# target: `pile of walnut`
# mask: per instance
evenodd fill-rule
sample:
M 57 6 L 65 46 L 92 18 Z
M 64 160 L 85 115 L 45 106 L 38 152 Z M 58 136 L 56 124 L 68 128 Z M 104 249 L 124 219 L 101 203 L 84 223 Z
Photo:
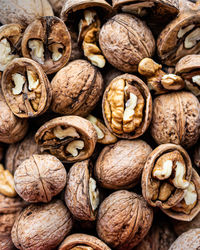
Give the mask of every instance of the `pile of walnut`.
M 126 250 L 137 250 L 200 249 L 200 79 L 200 1 L 187 0 L 30 0 L 1 0 L 0 17 L 0 214 L 0 250 L 20 249 L 25 250 L 107 250 L 111 249 Z

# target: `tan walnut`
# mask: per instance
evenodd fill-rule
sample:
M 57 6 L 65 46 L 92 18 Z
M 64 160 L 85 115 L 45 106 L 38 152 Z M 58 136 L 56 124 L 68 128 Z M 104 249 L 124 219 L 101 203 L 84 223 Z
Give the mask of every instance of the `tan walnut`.
M 70 57 L 71 51 L 71 38 L 67 28 L 63 21 L 57 17 L 51 16 L 45 16 L 47 17 L 42 17 L 33 21 L 26 29 L 24 33 L 21 46 L 22 46 L 22 53 L 24 57 L 32 59 L 40 64 L 46 74 L 51 74 L 56 72 L 60 70 L 68 61 Z
M 65 169 L 62 163 L 54 156 L 47 154 L 40 155 L 34 154 L 28 159 L 27 159 L 21 163 L 15 172 L 14 177 L 15 188 L 17 193 L 26 201 L 31 203 L 42 202 L 46 203 L 51 201 L 54 196 L 55 196 L 63 190 L 66 184 L 67 174 Z
M 51 83 L 53 91 L 53 98 L 51 106 L 51 109 L 55 112 L 60 114 L 86 116 L 93 110 L 101 96 L 103 91 L 103 79 L 101 73 L 93 66 L 88 62 L 84 60 L 77 60 L 70 62 L 67 66 L 63 68 L 56 74 Z
M 148 156 L 152 150 L 150 146 L 144 141 L 140 140 L 121 140 L 114 144 L 106 146 L 101 152 L 98 157 L 95 165 L 94 172 L 98 182 L 102 187 L 112 189 L 125 189 L 130 188 L 136 185 L 140 180 L 144 166 Z
M 145 164 L 142 175 L 142 193 L 145 199 L 151 206 L 155 207 L 157 206 L 164 209 L 168 209 L 173 207 L 179 203 L 183 199 L 185 194 L 185 190 L 189 187 L 192 175 L 192 164 L 188 154 L 181 146 L 173 144 L 163 144 L 154 149 L 149 155 Z
M 40 127 L 35 136 L 36 142 L 42 149 L 48 151 L 62 161 L 67 162 L 72 162 L 81 161 L 89 158 L 93 154 L 97 140 L 97 135 L 96 131 L 91 122 L 81 117 L 77 116 L 62 116 L 64 117 L 59 117 L 51 120 L 45 123 L 44 125 Z
M 99 39 L 100 46 L 103 53 L 109 63 L 118 69 L 124 72 L 136 72 L 138 64 L 143 58 L 148 57 L 152 57 L 154 53 L 155 46 L 155 42 L 152 34 L 146 24 L 136 17 L 132 16 L 128 14 L 117 14 L 106 22 L 102 27 L 100 32 Z
M 33 250 L 38 249 L 42 250 L 51 249 L 55 249 L 69 233 L 72 227 L 72 219 L 68 209 L 64 205 L 62 201 L 58 200 L 55 200 L 47 204 L 37 204 L 31 205 L 24 209 L 20 214 L 15 221 L 11 234 L 13 242 L 18 249 L 29 250 Z
M 113 193 L 106 198 L 101 204 L 98 212 L 97 225 L 97 232 L 99 237 L 107 244 L 112 248 L 123 250 L 121 249 L 125 249 L 130 250 L 140 242 L 144 238 L 148 232 L 152 224 L 153 216 L 153 211 L 151 207 L 149 207 L 145 200 L 140 196 L 132 192 L 124 190 L 120 190 Z
M 159 144 L 170 143 L 179 144 L 185 147 L 190 147 L 195 144 L 198 140 L 200 133 L 200 104 L 198 100 L 192 93 L 183 91 L 181 92 L 175 92 L 159 96 L 154 99 L 152 120 L 151 127 L 151 134 L 155 141 Z
M 133 75 L 129 74 L 125 74 L 117 77 L 112 80 L 105 90 L 103 97 L 102 104 L 102 110 L 104 118 L 105 123 L 109 130 L 115 135 L 120 138 L 132 139 L 137 138 L 143 134 L 147 129 L 150 123 L 152 114 L 152 100 L 150 92 L 148 88 L 144 82 L 139 78 Z
M 14 114 L 19 117 L 22 118 L 34 117 L 40 115 L 46 111 L 50 105 L 52 97 L 52 91 L 50 83 L 46 75 L 40 65 L 34 61 L 30 59 L 26 58 L 17 58 L 12 61 L 8 66 L 4 72 L 2 78 L 2 88 L 3 94 L 7 103 Z

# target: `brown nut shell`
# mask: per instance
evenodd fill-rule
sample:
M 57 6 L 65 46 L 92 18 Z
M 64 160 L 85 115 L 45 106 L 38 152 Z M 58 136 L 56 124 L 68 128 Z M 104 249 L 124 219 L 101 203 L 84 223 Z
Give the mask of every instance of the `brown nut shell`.
M 97 238 L 93 236 L 85 234 L 73 234 L 69 236 L 62 242 L 62 243 L 58 249 L 61 250 L 76 249 L 77 246 L 77 248 L 80 246 L 89 247 L 94 250 L 111 250 L 104 242 Z
M 52 97 L 52 91 L 50 83 L 46 75 L 40 65 L 34 61 L 30 59 L 26 58 L 19 58 L 13 60 L 6 69 L 3 74 L 1 83 L 2 89 L 3 94 L 8 105 L 14 114 L 19 117 L 22 118 L 34 117 L 40 115 L 46 111 L 50 105 Z
M 87 116 L 95 106 L 102 94 L 104 85 L 103 84 L 103 79 L 101 73 L 93 66 L 85 60 L 76 60 L 71 62 L 65 67 L 58 72 L 53 79 L 51 83 L 53 92 L 53 98 L 51 108 L 54 112 L 61 114 L 70 115 Z
M 154 198 L 155 194 L 160 187 L 162 183 L 157 187 L 155 183 L 156 179 L 152 177 L 152 173 L 154 170 L 155 165 L 158 161 L 158 159 L 164 155 L 178 151 L 181 155 L 183 158 L 185 166 L 185 177 L 184 177 L 186 181 L 190 182 L 192 174 L 192 164 L 189 156 L 185 150 L 181 146 L 173 144 L 162 144 L 153 150 L 148 157 L 142 173 L 142 192 L 143 196 L 148 203 L 152 206 L 155 207 L 157 206 L 164 209 L 168 209 L 174 206 L 180 202 L 183 199 L 184 195 L 184 189 L 178 188 L 176 188 L 171 182 L 171 184 L 175 188 L 165 200 L 160 200 L 158 195 L 155 200 Z M 168 178 L 164 179 L 164 184 L 166 179 L 167 181 L 169 176 Z M 173 173 L 172 171 L 172 175 L 176 175 Z
M 47 204 L 38 204 L 31 205 L 24 209 L 21 213 L 17 218 L 15 222 L 11 232 L 12 240 L 15 245 L 18 249 L 25 249 L 30 250 L 41 249 L 39 250 L 53 249 L 59 245 L 62 241 L 69 233 L 72 227 L 72 219 L 67 207 L 64 206 L 63 202 L 59 200 L 55 200 Z
M 200 210 L 200 177 L 197 172 L 193 169 L 192 170 L 192 176 L 191 181 L 195 186 L 195 190 L 197 194 L 197 200 L 196 204 L 191 210 L 188 214 L 187 214 L 183 212 L 174 211 L 173 208 L 173 207 L 170 209 L 162 209 L 162 211 L 170 217 L 177 220 L 182 221 L 191 221 L 199 214 Z
M 179 144 L 185 147 L 190 147 L 195 144 L 198 140 L 200 133 L 200 104 L 197 98 L 193 94 L 189 92 L 182 91 L 180 92 L 175 92 L 158 96 L 154 99 L 152 120 L 151 127 L 151 134 L 155 141 L 159 144 L 170 143 Z
M 52 7 L 54 12 L 59 15 L 64 4 L 66 0 L 49 0 L 49 4 L 50 3 Z
M 63 190 L 66 184 L 67 173 L 62 163 L 54 156 L 46 154 L 40 155 L 34 154 L 28 159 L 27 159 L 21 163 L 15 172 L 14 177 L 15 189 L 18 194 L 26 201 L 31 203 L 42 202 L 46 203 L 51 201 L 54 196 L 55 196 Z
M 100 153 L 95 165 L 94 171 L 98 182 L 102 187 L 112 189 L 123 189 L 130 188 L 136 185 L 140 180 L 144 166 L 148 156 L 152 150 L 150 146 L 145 142 L 141 140 L 122 140 L 112 145 L 106 146 Z
M 139 78 L 134 75 L 128 74 L 123 74 L 113 79 L 110 83 L 105 90 L 103 97 L 102 104 L 102 110 L 105 123 L 111 133 L 120 138 L 129 139 L 133 139 L 137 138 L 143 134 L 144 134 L 150 124 L 152 115 L 152 98 L 149 90 L 146 84 Z M 144 105 L 141 116 L 141 121 L 138 127 L 135 128 L 135 130 L 129 133 L 121 132 L 123 133 L 117 131 L 120 129 L 115 130 L 116 132 L 113 131 L 113 128 L 111 128 L 111 125 L 106 116 L 106 105 L 108 94 L 110 90 L 115 83 L 116 82 L 121 79 L 126 82 L 124 83 L 129 86 L 130 90 L 131 93 L 132 91 L 132 87 L 136 88 L 139 92 L 138 94 L 141 95 L 144 101 Z M 113 92 L 113 98 L 118 97 L 118 93 L 119 93 L 116 88 Z M 117 111 L 118 106 L 113 108 Z M 133 115 L 133 121 L 138 119 L 136 119 Z M 121 108 L 125 108 L 120 106 L 120 111 L 121 113 Z M 139 107 L 137 104 L 136 108 Z M 125 92 L 125 87 L 124 89 L 124 94 Z M 121 120 L 119 123 L 121 124 Z M 124 105 L 125 107 L 125 102 Z
M 106 22 L 102 27 L 100 32 L 99 39 L 99 43 L 102 51 L 108 62 L 119 70 L 126 72 L 136 72 L 138 64 L 143 58 L 148 57 L 152 57 L 154 53 L 155 45 L 154 38 L 150 30 L 143 21 L 131 15 L 125 14 L 117 14 Z
M 32 59 L 38 62 L 44 70 L 46 74 L 51 74 L 56 72 L 60 70 L 68 61 L 70 57 L 71 53 L 71 37 L 66 26 L 62 20 L 57 17 L 51 16 L 45 16 L 37 19 L 28 26 L 25 31 L 23 36 L 22 43 L 22 53 L 24 57 Z M 37 55 L 37 52 L 34 52 L 36 45 L 38 49 L 43 50 L 43 53 Z M 39 44 L 30 44 L 37 41 Z
M 72 162 L 81 161 L 86 159 L 90 157 L 93 153 L 97 140 L 97 135 L 96 131 L 91 123 L 87 120 L 81 117 L 75 116 L 62 116 L 64 117 L 59 117 L 51 120 L 47 122 L 41 127 L 40 127 L 35 136 L 36 143 L 45 150 L 49 150 L 51 154 L 55 155 L 59 159 L 64 162 Z M 74 156 L 67 151 L 67 147 L 72 143 L 76 141 L 82 140 L 83 147 L 79 148 L 80 152 Z M 63 133 L 61 137 L 60 134 L 64 130 L 68 129 L 73 130 L 73 134 L 66 135 Z M 61 139 L 55 135 L 58 135 L 58 133 Z M 55 132 L 58 128 L 59 132 Z
M 12 241 L 10 234 L 8 234 L 2 235 L 4 234 L 0 235 L 0 249 L 3 250 L 16 250 L 16 249 Z
M 115 192 L 110 195 L 101 203 L 98 214 L 97 223 L 97 232 L 99 237 L 110 246 L 113 248 L 122 250 L 123 249 L 130 250 L 140 242 L 145 236 L 148 232 L 152 224 L 153 216 L 153 211 L 151 207 L 149 207 L 145 200 L 140 196 L 132 192 L 124 190 L 120 190 Z
M 6 213 L 4 214 L 10 214 L 18 212 L 24 208 L 27 204 L 26 202 L 19 197 L 18 196 L 13 198 L 8 197 L 1 194 L 0 195 L 0 213 L 2 214 Z

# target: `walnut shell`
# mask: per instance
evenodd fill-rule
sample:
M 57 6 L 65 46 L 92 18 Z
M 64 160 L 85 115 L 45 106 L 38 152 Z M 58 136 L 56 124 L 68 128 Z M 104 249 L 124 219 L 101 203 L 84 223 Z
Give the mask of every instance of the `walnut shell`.
M 177 250 L 194 249 L 198 249 L 200 246 L 200 228 L 196 228 L 198 229 L 192 229 L 184 233 L 177 238 L 174 242 L 169 249 L 170 250 Z
M 3 213 L 7 214 L 19 212 L 21 210 L 28 204 L 19 197 L 16 197 L 12 198 L 5 196 L 1 194 L 0 195 L 0 213 L 5 214 Z
M 86 247 L 90 248 L 94 250 L 111 250 L 104 242 L 97 238 L 93 236 L 85 234 L 73 234 L 69 236 L 62 242 L 62 243 L 58 249 L 60 250 L 77 249 L 75 248 L 79 249 L 79 247 Z
M 200 167 L 200 143 L 197 143 L 194 153 L 194 162 L 197 167 Z
M 38 17 L 43 16 L 53 16 L 53 11 L 51 6 L 48 0 L 28 0 L 30 1 L 22 0 L 1 0 L 0 18 L 0 22 L 3 24 L 14 23 L 18 23 L 24 26 L 26 26 L 33 21 Z
M 15 245 L 18 249 L 26 249 L 30 250 L 41 249 L 39 250 L 53 249 L 59 245 L 62 241 L 69 233 L 72 227 L 72 219 L 70 214 L 68 210 L 60 200 L 57 200 L 47 204 L 38 204 L 31 205 L 26 208 L 21 213 L 17 218 L 15 222 L 11 232 L 12 240 Z
M 171 143 L 179 144 L 185 147 L 190 147 L 196 143 L 199 137 L 200 133 L 200 104 L 197 98 L 196 98 L 191 92 L 177 92 L 166 94 L 159 96 L 154 99 L 153 108 L 153 113 L 151 127 L 151 134 L 155 140 L 158 144 Z
M 96 162 L 94 171 L 98 182 L 102 187 L 112 189 L 121 189 L 130 188 L 136 185 L 140 180 L 142 174 L 143 168 L 148 156 L 152 150 L 150 146 L 145 142 L 141 140 L 121 140 L 114 144 L 104 147 L 99 156 Z
M 52 7 L 54 12 L 59 15 L 64 4 L 66 0 L 49 0 L 49 4 L 50 3 Z
M 7 235 L 0 235 L 0 249 L 3 250 L 16 250 L 16 249 L 12 241 L 11 236 L 10 234 L 5 234 Z
M 47 202 L 51 201 L 54 196 L 55 196 L 63 190 L 66 184 L 67 173 L 62 163 L 54 156 L 46 154 L 38 155 L 34 154 L 28 159 L 27 159 L 21 163 L 15 172 L 14 176 L 15 188 L 16 191 L 25 201 L 34 203 L 37 202 Z
M 64 162 L 74 162 L 84 160 L 88 158 L 93 154 L 97 140 L 97 135 L 96 131 L 91 122 L 81 117 L 75 116 L 62 116 L 64 117 L 59 117 L 51 120 L 47 122 L 42 126 L 40 127 L 35 136 L 36 143 L 45 150 L 50 151 L 50 153 L 54 155 L 58 158 Z M 72 145 L 77 143 L 81 145 Z
M 3 94 L 8 105 L 14 114 L 19 117 L 22 118 L 34 117 L 40 115 L 46 111 L 50 105 L 52 97 L 52 91 L 50 83 L 46 75 L 40 65 L 34 61 L 30 59 L 26 58 L 19 58 L 15 59 L 11 62 L 3 73 L 1 85 Z
M 136 72 L 138 64 L 143 58 L 148 57 L 152 57 L 154 53 L 155 47 L 155 42 L 153 36 L 151 32 L 144 22 L 137 18 L 133 16 L 126 14 L 117 14 L 106 22 L 102 27 L 100 32 L 99 39 L 99 43 L 102 51 L 109 63 L 118 69 L 124 72 Z
M 16 218 L 17 214 L 18 213 L 12 213 L 10 214 L 0 214 L 0 235 L 7 235 L 11 233 L 11 230 Z
M 167 156 L 165 160 L 162 164 L 163 167 L 165 161 L 169 160 L 171 155 L 176 152 L 182 157 L 184 162 L 182 163 L 184 167 L 185 172 L 185 176 L 183 176 L 184 180 L 190 182 L 192 175 L 192 164 L 189 156 L 185 150 L 181 146 L 173 144 L 163 144 L 154 149 L 149 155 L 143 170 L 142 177 L 142 194 L 145 199 L 151 206 L 155 207 L 157 206 L 164 209 L 169 209 L 177 204 L 183 199 L 184 195 L 184 188 L 179 188 L 175 185 L 173 181 L 176 175 L 176 168 L 172 169 L 172 171 L 170 175 L 162 179 L 157 179 L 153 174 L 155 170 L 154 168 L 158 162 L 159 159 L 164 156 Z M 169 193 L 166 198 L 160 198 L 161 190 L 161 184 L 169 183 L 173 188 Z M 174 165 L 180 159 L 175 158 L 172 160 Z M 165 193 L 165 190 L 161 192 Z
M 101 96 L 103 91 L 103 79 L 100 72 L 93 66 L 88 62 L 84 60 L 76 60 L 71 62 L 65 67 L 58 72 L 53 79 L 51 83 L 53 91 L 53 98 L 52 102 L 51 107 L 53 111 L 60 114 L 86 116 L 93 110 Z
M 124 249 L 128 250 L 131 249 L 139 243 L 145 236 L 148 232 L 151 226 L 153 218 L 153 212 L 152 208 L 148 206 L 145 200 L 140 196 L 132 192 L 124 190 L 120 190 L 115 192 L 110 195 L 101 203 L 98 214 L 97 223 L 97 232 L 99 237 L 111 247 L 117 249 Z
M 97 197 L 94 201 L 94 205 L 93 206 L 93 201 L 91 198 L 93 194 L 90 189 L 90 183 L 91 179 L 89 171 L 89 160 L 87 160 L 80 162 L 76 163 L 71 167 L 69 172 L 68 175 L 68 180 L 65 192 L 65 200 L 66 204 L 70 211 L 75 217 L 76 218 L 80 220 L 87 220 L 92 221 L 96 219 L 96 210 L 99 202 L 98 191 L 96 190 Z

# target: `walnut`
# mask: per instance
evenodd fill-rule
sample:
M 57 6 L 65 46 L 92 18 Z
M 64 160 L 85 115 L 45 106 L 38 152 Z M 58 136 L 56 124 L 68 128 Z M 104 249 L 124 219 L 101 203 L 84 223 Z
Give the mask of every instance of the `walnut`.
M 4 235 L 0 235 L 0 249 L 3 250 L 16 250 L 16 248 L 15 248 L 11 238 L 10 234 L 6 234 Z
M 192 173 L 192 164 L 188 154 L 182 147 L 174 144 L 164 144 L 159 146 L 150 153 L 147 159 L 142 175 L 142 191 L 143 195 L 146 200 L 150 205 L 155 207 L 157 206 L 164 209 L 169 209 L 176 205 L 183 199 L 185 194 L 185 190 L 189 187 L 191 179 Z M 168 185 L 163 188 L 162 184 L 168 183 Z
M 7 144 L 15 143 L 23 139 L 28 129 L 28 123 L 26 119 L 21 119 L 15 116 L 14 115 L 7 104 L 6 103 L 3 97 L 0 92 L 0 142 L 9 143 Z
M 176 65 L 176 74 L 180 75 L 185 81 L 186 84 L 186 88 L 199 98 L 200 98 L 200 59 L 200 55 L 188 55 L 180 59 Z
M 24 209 L 20 214 L 15 221 L 11 234 L 13 243 L 18 249 L 22 249 L 33 250 L 38 249 L 43 250 L 56 248 L 69 233 L 72 227 L 72 219 L 70 214 L 68 210 L 60 200 L 55 200 L 47 204 L 37 204 L 31 205 Z
M 0 165 L 0 193 L 6 196 L 11 197 L 15 197 L 17 194 L 15 190 L 14 183 L 13 175 L 7 170 L 6 171 L 1 163 Z
M 22 141 L 14 144 L 11 144 L 8 148 L 6 152 L 5 161 L 5 168 L 9 170 L 13 175 L 14 173 L 18 167 L 24 160 L 28 159 L 31 155 L 40 153 L 39 147 L 36 143 L 34 138 L 34 134 L 33 133 L 29 133 Z
M 192 93 L 188 92 L 175 92 L 173 93 L 165 94 L 157 97 L 154 99 L 153 108 L 153 113 L 151 127 L 151 134 L 155 141 L 159 144 L 170 143 L 179 144 L 185 147 L 190 147 L 196 143 L 199 137 L 200 133 L 200 104 L 198 100 Z
M 97 135 L 96 131 L 91 122 L 81 117 L 75 116 L 62 116 L 64 117 L 59 117 L 51 120 L 47 122 L 41 127 L 40 127 L 35 136 L 36 142 L 40 147 L 54 155 L 61 160 L 65 162 L 72 162 L 81 161 L 86 159 L 90 157 L 93 153 L 97 140 Z
M 18 212 L 28 204 L 24 201 L 18 196 L 13 198 L 5 196 L 5 195 L 0 194 L 0 214 L 10 214 Z
M 22 53 L 24 57 L 30 58 L 34 60 L 39 63 L 42 67 L 46 74 L 51 74 L 56 72 L 62 68 L 68 61 L 70 57 L 71 51 L 71 38 L 67 28 L 63 21 L 57 17 L 50 16 L 42 17 L 37 19 L 33 22 L 27 27 L 23 36 L 22 43 Z
M 51 201 L 54 196 L 55 196 L 63 190 L 66 184 L 66 180 L 67 176 L 66 171 L 62 163 L 54 156 L 46 154 L 38 155 L 34 154 L 28 159 L 27 159 L 21 163 L 15 172 L 14 177 L 15 187 L 16 191 L 25 201 L 33 203 L 40 202 L 47 202 Z
M 99 41 L 101 49 L 104 55 L 110 64 L 120 70 L 124 72 L 136 72 L 139 62 L 144 58 L 153 56 L 154 51 L 155 47 L 155 42 L 153 36 L 151 32 L 144 22 L 137 18 L 133 16 L 126 14 L 117 14 L 106 22 L 101 29 L 99 37 Z
M 128 74 L 124 74 L 117 77 L 113 79 L 106 89 L 103 96 L 102 105 L 103 114 L 105 123 L 110 131 L 115 135 L 120 138 L 133 139 L 138 137 L 142 135 L 147 129 L 149 125 L 151 120 L 152 110 L 152 102 L 151 95 L 148 88 L 141 79 L 133 75 Z
M 53 98 L 51 106 L 52 110 L 57 113 L 62 114 L 71 115 L 71 114 L 75 115 L 86 116 L 93 110 L 102 94 L 103 90 L 103 80 L 100 72 L 93 66 L 88 62 L 84 60 L 76 60 L 71 62 L 57 73 L 51 82 L 53 91 Z
M 34 117 L 40 115 L 45 112 L 48 108 L 51 102 L 52 94 L 52 89 L 47 77 L 39 64 L 34 61 L 30 59 L 24 58 L 19 58 L 13 60 L 6 69 L 3 74 L 2 81 L 2 88 L 3 94 L 7 103 L 14 114 L 19 117 L 22 118 Z
M 194 153 L 193 158 L 194 158 L 194 162 L 197 167 L 200 167 L 200 143 L 197 143 Z
M 93 236 L 85 234 L 72 234 L 65 239 L 59 247 L 58 250 L 68 250 L 66 249 L 75 250 L 111 250 L 104 242 L 97 238 Z
M 18 23 L 22 25 L 22 26 L 26 26 L 33 21 L 38 17 L 43 16 L 53 16 L 53 11 L 51 6 L 48 0 L 28 0 L 30 1 L 22 0 L 1 0 L 0 19 L 1 24 Z
M 65 0 L 49 0 L 49 2 L 51 5 L 55 13 L 59 15 L 63 6 L 65 2 Z
M 21 45 L 21 41 L 24 30 L 22 25 L 13 23 L 14 24 L 7 24 L 0 27 L 0 48 L 1 52 L 0 57 L 0 71 L 4 71 L 7 66 L 14 58 L 18 58 L 20 53 Z
M 150 146 L 145 142 L 141 140 L 121 140 L 116 143 L 112 145 L 106 146 L 100 153 L 95 165 L 94 171 L 98 182 L 102 187 L 112 189 L 121 189 L 130 188 L 136 185 L 140 180 L 142 173 L 143 168 L 148 156 L 152 150 Z
M 124 249 L 128 250 L 131 249 L 139 243 L 145 236 L 148 232 L 151 226 L 153 218 L 153 211 L 151 207 L 149 207 L 143 198 L 135 193 L 124 190 L 120 190 L 115 192 L 110 195 L 101 203 L 98 214 L 97 223 L 97 232 L 99 237 L 107 244 L 111 247 L 117 249 Z

